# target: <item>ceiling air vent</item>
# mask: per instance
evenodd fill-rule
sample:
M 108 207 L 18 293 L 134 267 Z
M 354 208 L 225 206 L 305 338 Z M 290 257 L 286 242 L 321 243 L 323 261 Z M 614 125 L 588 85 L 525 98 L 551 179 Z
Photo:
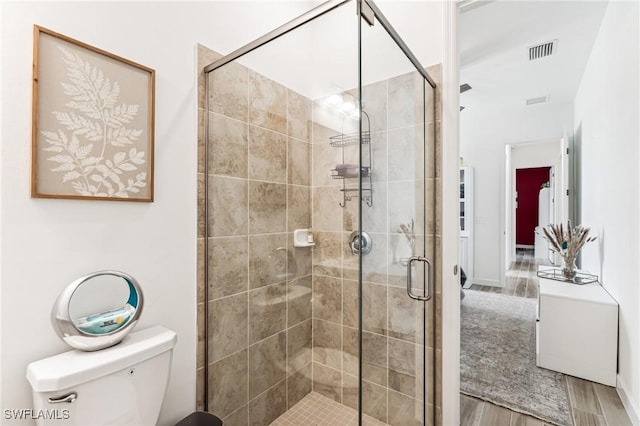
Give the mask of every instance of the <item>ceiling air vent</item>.
M 526 100 L 526 105 L 532 105 L 540 103 L 544 103 L 544 102 L 548 101 L 548 96 L 544 96 L 540 97 L 532 98 Z
M 545 57 L 549 56 L 555 53 L 557 49 L 557 39 L 552 41 L 530 47 L 529 50 L 529 60 L 531 61 Z

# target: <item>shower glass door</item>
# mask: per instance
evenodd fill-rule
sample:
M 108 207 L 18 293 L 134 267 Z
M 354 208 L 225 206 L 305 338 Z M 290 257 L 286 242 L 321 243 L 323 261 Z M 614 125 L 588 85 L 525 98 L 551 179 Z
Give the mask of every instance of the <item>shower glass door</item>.
M 224 57 L 200 46 L 202 56 L 214 61 L 205 67 L 201 87 L 202 116 L 199 176 L 201 205 L 199 239 L 202 278 L 199 295 L 199 399 L 201 408 L 222 418 L 226 425 L 314 424 L 317 416 L 334 415 L 325 422 L 342 426 L 355 421 L 399 425 L 433 425 L 434 383 L 433 301 L 425 301 L 431 271 L 425 259 L 434 262 L 434 162 L 433 89 L 386 29 L 380 14 L 371 27 L 356 13 L 364 2 L 331 0 Z
M 434 181 L 433 177 L 434 133 L 433 89 L 377 18 L 372 26 L 361 18 L 360 86 L 361 129 L 360 160 L 361 169 L 360 178 L 361 197 L 359 216 L 362 245 L 359 255 L 360 267 L 360 409 L 361 417 L 369 416 L 392 425 L 433 425 L 434 381 L 433 303 L 428 287 L 433 286 L 434 242 Z

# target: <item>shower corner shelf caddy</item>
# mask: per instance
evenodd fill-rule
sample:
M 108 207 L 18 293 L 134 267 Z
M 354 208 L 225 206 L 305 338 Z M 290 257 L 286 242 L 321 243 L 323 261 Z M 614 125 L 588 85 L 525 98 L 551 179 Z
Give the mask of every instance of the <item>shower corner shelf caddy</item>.
M 340 190 L 343 195 L 343 201 L 339 203 L 340 207 L 346 207 L 346 203 L 350 201 L 360 193 L 361 199 L 367 206 L 372 207 L 373 203 L 372 182 L 371 176 L 372 172 L 371 167 L 371 144 L 370 121 L 368 115 L 362 109 L 362 117 L 366 118 L 362 123 L 362 131 L 347 134 L 343 133 L 330 137 L 329 142 L 330 146 L 342 149 L 342 165 L 345 166 L 344 147 L 361 144 L 359 145 L 368 147 L 367 156 L 360 154 L 361 162 L 359 167 L 355 165 L 355 169 L 347 173 L 337 168 L 331 170 L 331 178 L 342 180 L 342 187 Z M 361 184 L 361 188 L 348 186 L 348 182 L 360 179 Z

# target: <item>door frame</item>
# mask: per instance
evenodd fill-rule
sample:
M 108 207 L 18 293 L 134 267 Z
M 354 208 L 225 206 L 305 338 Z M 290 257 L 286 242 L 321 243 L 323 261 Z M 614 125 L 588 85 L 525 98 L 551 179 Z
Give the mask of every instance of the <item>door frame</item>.
M 562 207 L 562 199 L 558 198 L 568 190 L 568 182 L 564 183 L 561 177 L 565 168 L 568 174 L 568 167 L 562 167 L 562 152 L 564 145 L 561 138 L 555 138 L 505 144 L 504 170 L 503 195 L 501 202 L 504 206 L 499 229 L 502 234 L 500 239 L 502 256 L 500 260 L 501 282 L 505 282 L 507 269 L 515 259 L 515 248 L 516 244 L 515 235 L 515 169 L 530 167 L 550 167 L 554 175 L 554 221 L 566 221 L 568 217 L 568 211 Z M 513 149 L 519 147 L 540 145 L 558 143 L 558 152 L 556 160 L 533 161 L 523 164 L 516 164 L 513 159 Z
M 442 67 L 441 109 L 441 177 L 442 181 L 441 210 L 442 295 L 435 295 L 441 299 L 441 353 L 439 365 L 441 366 L 441 415 L 435 414 L 439 424 L 448 425 L 460 425 L 460 289 L 458 271 L 459 220 L 458 221 L 459 157 L 459 57 L 457 33 L 458 29 L 459 5 L 456 1 L 442 2 L 442 17 L 444 24 L 444 55 Z

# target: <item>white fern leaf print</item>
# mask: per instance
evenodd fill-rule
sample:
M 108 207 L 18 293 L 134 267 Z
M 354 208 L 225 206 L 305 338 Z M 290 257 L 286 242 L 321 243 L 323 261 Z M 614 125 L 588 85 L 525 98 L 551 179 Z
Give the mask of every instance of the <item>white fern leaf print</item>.
M 127 198 L 147 185 L 145 172 L 140 172 L 139 167 L 146 163 L 145 152 L 132 148 L 127 151 L 113 150 L 132 144 L 144 135 L 143 129 L 127 128 L 126 125 L 133 122 L 140 110 L 140 105 L 120 101 L 120 84 L 110 79 L 103 70 L 85 60 L 78 54 L 59 47 L 66 69 L 68 80 L 61 83 L 62 90 L 67 99 L 65 103 L 66 111 L 54 111 L 53 114 L 60 128 L 41 132 L 48 144 L 42 151 L 53 153 L 46 159 L 55 164 L 50 170 L 61 174 L 61 181 L 78 194 L 86 196 L 119 197 Z

